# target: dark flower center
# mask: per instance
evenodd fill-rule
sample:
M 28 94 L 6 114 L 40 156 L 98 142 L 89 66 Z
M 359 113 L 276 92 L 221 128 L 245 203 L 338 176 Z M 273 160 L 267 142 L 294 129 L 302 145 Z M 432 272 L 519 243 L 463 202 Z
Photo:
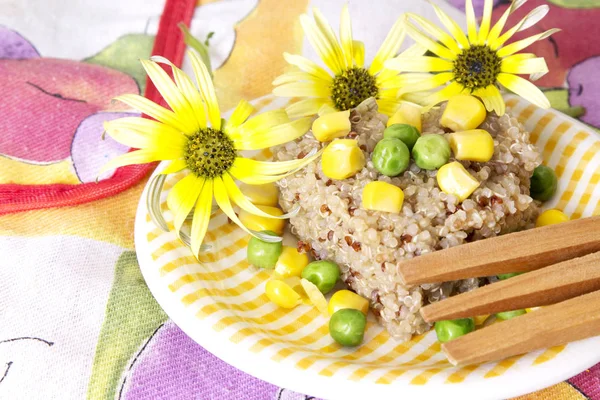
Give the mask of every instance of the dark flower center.
M 367 98 L 374 97 L 378 95 L 378 89 L 376 85 L 376 79 L 364 68 L 353 67 L 335 76 L 331 88 L 332 98 L 336 109 L 343 111 L 354 108 Z
M 214 178 L 222 175 L 231 168 L 237 155 L 235 149 L 233 141 L 227 135 L 220 131 L 210 128 L 205 128 L 189 136 L 188 141 L 186 145 L 184 158 L 190 171 L 200 177 L 210 178 Z
M 498 75 L 501 71 L 501 61 L 496 52 L 487 46 L 483 45 L 477 45 L 463 51 L 454 62 L 453 72 L 455 81 L 466 88 L 473 90 L 486 87 L 495 83 Z

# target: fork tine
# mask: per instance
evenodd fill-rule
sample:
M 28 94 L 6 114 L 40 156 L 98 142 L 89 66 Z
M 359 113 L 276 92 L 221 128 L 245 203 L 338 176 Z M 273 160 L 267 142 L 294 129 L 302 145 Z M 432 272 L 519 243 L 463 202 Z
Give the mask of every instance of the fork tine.
M 595 291 L 509 320 L 494 324 L 443 344 L 442 349 L 453 365 L 462 365 L 483 363 L 558 345 L 595 336 L 600 335 L 600 291 Z
M 427 254 L 401 262 L 398 266 L 400 277 L 406 285 L 440 282 L 507 273 L 531 271 L 576 257 L 580 257 L 593 252 L 600 251 L 600 216 L 596 216 L 514 233 L 474 242 Z
M 552 304 L 600 289 L 600 251 L 586 256 L 566 261 L 489 285 L 428 305 L 421 309 L 421 314 L 426 322 L 475 316 Z

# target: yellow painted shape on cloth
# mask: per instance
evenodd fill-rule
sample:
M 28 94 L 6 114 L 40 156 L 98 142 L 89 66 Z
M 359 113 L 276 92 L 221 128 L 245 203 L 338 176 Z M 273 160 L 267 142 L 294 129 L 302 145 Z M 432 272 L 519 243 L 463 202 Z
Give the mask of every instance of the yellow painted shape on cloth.
M 20 236 L 33 237 L 57 235 L 73 235 L 111 243 L 129 249 L 134 249 L 134 223 L 137 206 L 147 179 L 143 179 L 131 188 L 117 195 L 104 199 L 71 207 L 36 210 L 0 216 L 0 236 Z
M 81 184 L 75 172 L 70 159 L 66 159 L 56 163 L 44 165 L 32 164 L 0 156 L 0 171 L 4 171 L 0 176 L 0 184 L 16 184 L 29 185 L 52 184 Z
M 547 388 L 537 392 L 511 399 L 514 400 L 547 400 L 551 399 L 562 400 L 586 400 L 586 397 L 569 384 L 565 382 L 562 382 L 558 384 Z
M 288 65 L 282 57 L 284 51 L 293 54 L 301 54 L 303 36 L 298 17 L 307 10 L 308 0 L 287 1 L 275 0 L 261 0 L 253 11 L 236 26 L 236 41 L 228 59 L 222 67 L 215 71 L 214 76 L 216 89 L 222 109 L 227 109 L 235 106 L 240 98 L 252 99 L 271 93 L 273 88 L 272 81 L 283 72 Z

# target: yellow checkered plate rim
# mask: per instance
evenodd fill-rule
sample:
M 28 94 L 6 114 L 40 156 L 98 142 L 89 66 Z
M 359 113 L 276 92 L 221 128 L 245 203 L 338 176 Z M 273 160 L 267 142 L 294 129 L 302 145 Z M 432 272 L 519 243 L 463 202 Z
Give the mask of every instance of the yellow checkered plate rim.
M 358 399 L 419 396 L 426 399 L 443 393 L 445 399 L 483 399 L 506 398 L 534 391 L 569 378 L 600 361 L 600 336 L 586 340 L 482 365 L 454 367 L 446 361 L 433 331 L 404 343 L 397 342 L 372 320 L 368 324 L 363 345 L 355 349 L 344 349 L 335 344 L 328 334 L 328 320 L 313 307 L 302 305 L 292 310 L 281 309 L 268 301 L 263 288 L 270 274 L 247 265 L 245 249 L 249 238 L 218 211 L 211 220 L 206 242 L 212 246 L 197 262 L 172 232 L 163 232 L 152 224 L 146 207 L 144 191 L 139 205 L 135 225 L 135 243 L 141 270 L 153 295 L 166 312 L 192 339 L 223 360 L 248 373 L 282 387 L 324 398 Z M 585 125 L 554 110 L 542 110 L 516 97 L 507 97 L 507 103 L 514 117 L 523 123 L 542 152 L 545 164 L 555 169 L 559 179 L 558 193 L 546 207 L 561 209 L 576 218 L 600 213 L 600 135 Z M 267 97 L 254 102 L 261 111 L 286 106 L 283 100 Z M 166 180 L 162 201 L 166 204 L 166 193 L 178 178 L 171 177 Z M 164 203 L 166 222 L 173 220 Z M 268 150 L 258 156 L 268 157 Z

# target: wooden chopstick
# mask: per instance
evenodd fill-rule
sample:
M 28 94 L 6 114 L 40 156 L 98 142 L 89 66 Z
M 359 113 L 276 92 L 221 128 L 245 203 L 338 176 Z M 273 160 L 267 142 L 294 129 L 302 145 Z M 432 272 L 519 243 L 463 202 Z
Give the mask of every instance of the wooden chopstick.
M 426 254 L 404 261 L 398 265 L 400 277 L 404 284 L 409 285 L 440 282 L 505 273 L 530 271 L 576 257 L 580 257 L 593 252 L 600 251 L 600 216 L 596 216 L 509 234 L 478 241 Z
M 441 345 L 451 364 L 463 365 L 487 362 L 504 358 L 595 336 L 600 334 L 600 291 L 596 291 L 557 304 L 542 308 L 533 312 L 505 321 L 493 324 Z
M 600 289 L 600 251 L 581 257 L 566 261 L 489 285 L 428 305 L 421 309 L 421 313 L 426 322 L 431 322 L 448 319 L 454 319 L 514 310 L 557 303 L 573 297 L 592 292 Z

